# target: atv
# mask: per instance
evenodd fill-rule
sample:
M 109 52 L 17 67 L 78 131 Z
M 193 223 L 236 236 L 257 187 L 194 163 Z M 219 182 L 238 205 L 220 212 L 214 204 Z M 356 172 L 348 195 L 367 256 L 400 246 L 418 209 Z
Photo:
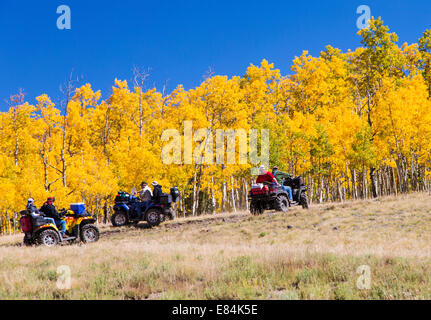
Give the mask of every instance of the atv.
M 275 183 L 263 182 L 265 183 L 253 184 L 249 192 L 250 212 L 254 215 L 262 214 L 266 210 L 273 210 L 285 212 L 288 212 L 289 206 L 289 200 L 287 192 L 283 190 L 281 186 Z
M 44 245 L 50 247 L 63 243 L 81 241 L 84 243 L 98 242 L 100 233 L 98 228 L 94 224 L 97 220 L 87 212 L 78 214 L 71 210 L 62 209 L 59 213 L 66 222 L 66 235 L 64 238 L 56 225 L 52 223 L 52 220 L 42 216 L 33 217 L 27 210 L 21 211 L 20 223 L 24 234 L 24 245 Z
M 305 184 L 304 184 L 302 176 L 298 176 L 294 178 L 291 177 L 284 179 L 283 184 L 284 186 L 288 186 L 291 187 L 292 191 L 292 195 L 293 201 L 290 201 L 290 206 L 296 206 L 301 205 L 304 209 L 308 209 L 309 208 L 307 196 L 307 192 L 306 194 L 307 188 Z
M 179 192 L 177 187 L 172 187 L 169 194 L 163 193 L 160 198 L 160 203 L 156 203 L 152 201 L 141 201 L 135 196 L 126 192 L 120 191 L 115 198 L 114 213 L 111 218 L 112 225 L 118 227 L 133 223 L 136 224 L 142 221 L 146 221 L 150 227 L 158 226 L 162 222 L 168 219 L 172 220 L 176 218 L 176 214 L 172 204 L 177 201 L 179 197 Z M 138 209 L 139 205 L 141 208 L 141 215 L 139 218 Z

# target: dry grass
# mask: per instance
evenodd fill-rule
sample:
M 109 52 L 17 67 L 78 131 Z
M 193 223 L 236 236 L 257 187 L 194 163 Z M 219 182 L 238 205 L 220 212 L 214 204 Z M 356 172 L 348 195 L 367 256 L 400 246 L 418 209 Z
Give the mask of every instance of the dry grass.
M 243 213 L 174 220 L 152 230 L 141 227 L 113 228 L 103 225 L 101 239 L 98 243 L 89 245 L 68 245 L 52 249 L 40 247 L 25 248 L 19 245 L 22 236 L 9 236 L 0 238 L 0 298 L 7 299 L 153 299 L 345 299 L 431 299 L 431 273 L 428 269 L 431 259 L 431 215 L 431 196 L 421 193 L 396 198 L 391 197 L 374 200 L 312 206 L 308 212 L 297 207 L 287 214 L 271 213 L 256 217 Z M 69 265 L 72 272 L 72 289 L 62 291 L 56 287 L 58 265 Z M 371 289 L 358 290 L 356 268 L 361 265 L 368 265 L 371 270 Z

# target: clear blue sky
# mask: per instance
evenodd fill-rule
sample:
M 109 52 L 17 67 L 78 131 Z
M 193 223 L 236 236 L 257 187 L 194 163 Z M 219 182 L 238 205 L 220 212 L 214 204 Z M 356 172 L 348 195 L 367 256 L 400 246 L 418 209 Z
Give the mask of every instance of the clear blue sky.
M 370 6 L 373 17 L 381 16 L 386 24 L 400 36 L 400 42 L 416 42 L 424 30 L 431 27 L 431 0 L 411 1 L 367 1 L 336 0 L 328 1 L 287 1 L 219 0 L 215 1 L 141 0 L 104 1 L 98 0 L 54 0 L 32 1 L 0 0 L 0 111 L 7 109 L 4 100 L 23 87 L 29 101 L 33 103 L 36 96 L 47 92 L 55 101 L 59 96 L 59 87 L 73 68 L 76 74 L 83 76 L 82 84 L 90 82 L 95 90 L 102 89 L 102 98 L 108 98 L 115 78 L 128 80 L 132 78 L 132 66 L 150 67 L 152 71 L 149 86 L 155 85 L 160 90 L 165 80 L 169 80 L 169 92 L 180 83 L 187 89 L 197 86 L 208 67 L 212 67 L 216 74 L 229 75 L 242 75 L 250 63 L 257 64 L 264 58 L 272 62 L 285 74 L 289 73 L 292 59 L 305 50 L 316 56 L 328 43 L 345 51 L 360 46 L 359 38 L 356 34 L 357 6 L 364 4 Z M 56 23 L 59 16 L 56 12 L 58 5 L 68 5 L 71 10 L 71 30 L 59 30 Z

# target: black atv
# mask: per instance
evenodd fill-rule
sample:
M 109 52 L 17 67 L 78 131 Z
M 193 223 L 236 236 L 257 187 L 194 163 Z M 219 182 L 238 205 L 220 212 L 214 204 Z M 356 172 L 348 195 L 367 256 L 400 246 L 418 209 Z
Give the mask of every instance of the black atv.
M 262 214 L 266 210 L 273 210 L 285 212 L 288 212 L 289 206 L 289 200 L 287 192 L 283 190 L 281 186 L 274 183 L 270 183 L 264 182 L 265 183 L 253 184 L 249 192 L 248 196 L 250 203 L 249 207 L 250 212 L 254 215 Z
M 147 221 L 150 227 L 156 226 L 167 219 L 174 220 L 176 217 L 176 213 L 172 205 L 179 200 L 179 192 L 177 186 L 170 189 L 170 194 L 162 193 L 159 204 L 152 201 L 141 202 L 137 197 L 126 192 L 120 191 L 115 198 L 114 213 L 111 218 L 112 226 L 119 227 L 133 223 L 136 224 L 142 221 Z M 138 206 L 141 206 L 142 214 L 139 218 L 138 214 Z
M 292 191 L 292 195 L 293 201 L 290 201 L 289 205 L 292 206 L 296 206 L 301 205 L 304 209 L 308 209 L 309 208 L 307 196 L 307 192 L 306 194 L 307 188 L 305 184 L 304 184 L 302 176 L 298 176 L 294 178 L 292 177 L 285 178 L 282 185 L 291 187 Z

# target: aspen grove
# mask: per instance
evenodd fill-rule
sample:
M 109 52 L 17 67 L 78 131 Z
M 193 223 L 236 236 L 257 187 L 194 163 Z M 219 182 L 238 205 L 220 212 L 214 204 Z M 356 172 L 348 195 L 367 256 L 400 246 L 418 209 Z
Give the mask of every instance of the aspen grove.
M 177 208 L 179 216 L 242 210 L 247 209 L 247 193 L 254 178 L 251 174 L 252 163 L 180 163 L 164 164 L 161 159 L 162 149 L 167 142 L 161 139 L 164 130 L 175 129 L 183 133 L 185 121 L 192 121 L 194 130 L 201 128 L 231 130 L 269 129 L 269 164 L 293 175 L 302 175 L 308 187 L 308 195 L 310 203 L 366 198 L 417 191 L 430 191 L 431 185 L 431 30 L 425 31 L 416 44 L 399 44 L 397 36 L 379 19 L 370 19 L 370 27 L 357 32 L 362 45 L 355 50 L 344 52 L 329 45 L 315 58 L 305 51 L 293 60 L 290 74 L 284 75 L 265 59 L 258 66 L 251 64 L 242 76 L 209 75 L 198 87 L 188 90 L 179 84 L 171 93 L 146 88 L 148 74 L 135 69 L 133 83 L 116 79 L 109 98 L 102 100 L 100 91 L 95 91 L 89 83 L 78 87 L 71 78 L 63 89 L 63 100 L 57 104 L 46 94 L 39 95 L 34 103 L 27 101 L 22 91 L 10 97 L 7 112 L 0 113 L 0 221 L 2 234 L 18 231 L 17 212 L 24 209 L 28 197 L 33 197 L 39 207 L 48 196 L 55 196 L 57 207 L 67 207 L 70 202 L 85 202 L 89 211 L 98 216 L 100 222 L 109 218 L 114 197 L 119 190 L 129 191 L 144 181 L 158 180 L 166 193 L 175 184 L 181 193 Z M 193 141 L 194 148 L 202 145 L 203 141 Z

